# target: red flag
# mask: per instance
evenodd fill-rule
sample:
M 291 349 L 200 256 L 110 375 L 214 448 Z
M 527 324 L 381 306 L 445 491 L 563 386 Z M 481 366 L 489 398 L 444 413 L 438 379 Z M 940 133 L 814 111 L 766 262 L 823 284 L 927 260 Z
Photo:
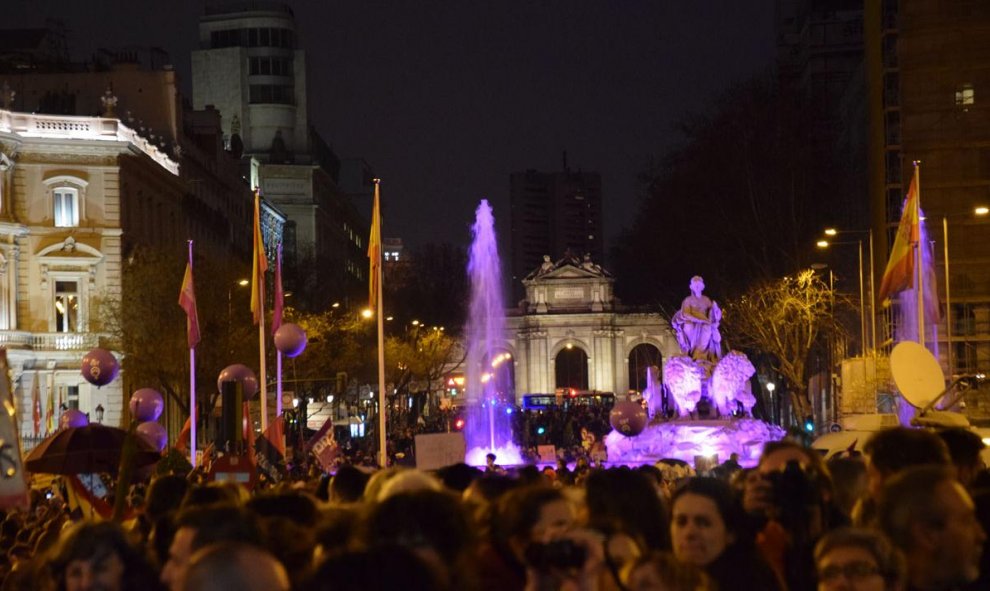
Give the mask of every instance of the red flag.
M 895 293 L 914 287 L 915 279 L 915 257 L 914 248 L 918 243 L 920 239 L 919 199 L 918 176 L 916 167 L 903 208 L 898 230 L 891 250 L 890 257 L 883 275 L 879 291 L 880 300 L 883 301 Z
M 379 184 L 376 179 L 370 235 L 368 246 L 368 256 L 370 260 L 369 295 L 369 307 L 372 311 L 376 311 L 378 290 L 380 278 L 381 254 L 381 227 L 379 189 Z
M 268 428 L 255 443 L 256 457 L 258 468 L 262 471 L 271 479 L 276 482 L 281 480 L 285 468 L 284 415 L 280 415 L 271 422 Z
M 42 410 L 40 396 L 40 388 L 39 384 L 40 380 L 40 375 L 36 372 L 32 386 L 32 407 L 33 429 L 33 435 L 36 439 L 40 434 L 42 415 Z
M 184 310 L 187 316 L 187 340 L 188 348 L 194 349 L 201 339 L 196 300 L 194 288 L 192 263 L 191 259 L 187 264 L 178 301 L 178 305 Z
M 251 308 L 254 324 L 257 325 L 261 321 L 264 310 L 264 286 L 265 276 L 268 266 L 267 258 L 265 252 L 261 229 L 260 202 L 260 192 L 255 190 L 253 242 L 252 287 Z
M 274 304 L 272 326 L 272 334 L 274 335 L 282 324 L 283 311 L 284 305 L 284 294 L 282 282 L 282 246 L 280 242 L 277 248 L 275 273 L 274 282 Z

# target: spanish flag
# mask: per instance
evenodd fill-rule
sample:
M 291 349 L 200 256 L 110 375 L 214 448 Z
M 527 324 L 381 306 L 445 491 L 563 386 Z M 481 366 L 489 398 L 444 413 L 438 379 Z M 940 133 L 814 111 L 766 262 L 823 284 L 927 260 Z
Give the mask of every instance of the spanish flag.
M 260 191 L 256 190 L 255 195 L 254 210 L 253 243 L 252 288 L 251 302 L 250 304 L 253 317 L 253 322 L 256 326 L 261 321 L 264 310 L 264 286 L 265 276 L 268 266 L 261 230 L 260 203 Z
M 913 288 L 915 280 L 915 264 L 916 254 L 914 249 L 918 243 L 920 234 L 918 171 L 916 167 L 904 205 L 897 233 L 891 251 L 890 257 L 883 275 L 879 292 L 879 296 L 881 301 L 900 291 Z
M 381 241 L 380 194 L 380 186 L 379 181 L 375 179 L 375 189 L 368 250 L 368 256 L 370 260 L 369 295 L 369 308 L 373 311 L 377 311 L 377 300 L 381 269 Z
M 190 259 L 187 263 L 184 278 L 182 284 L 178 301 L 178 305 L 184 310 L 187 316 L 187 343 L 189 349 L 194 349 L 200 341 L 200 331 L 195 293 L 194 288 L 192 262 Z

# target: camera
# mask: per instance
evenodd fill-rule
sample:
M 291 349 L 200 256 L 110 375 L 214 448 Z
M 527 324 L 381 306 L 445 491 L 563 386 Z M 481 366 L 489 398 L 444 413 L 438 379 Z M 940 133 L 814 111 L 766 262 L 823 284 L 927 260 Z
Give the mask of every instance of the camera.
M 773 502 L 777 511 L 776 516 L 785 527 L 793 531 L 804 531 L 807 527 L 811 507 L 820 506 L 823 500 L 821 484 L 815 471 L 806 471 L 796 460 L 788 461 L 784 471 L 768 473 L 765 478 L 771 483 Z
M 532 543 L 525 549 L 525 559 L 527 564 L 538 570 L 544 570 L 553 568 L 562 569 L 568 569 L 581 568 L 584 564 L 587 557 L 587 551 L 584 546 L 569 539 L 560 539 L 545 543 Z

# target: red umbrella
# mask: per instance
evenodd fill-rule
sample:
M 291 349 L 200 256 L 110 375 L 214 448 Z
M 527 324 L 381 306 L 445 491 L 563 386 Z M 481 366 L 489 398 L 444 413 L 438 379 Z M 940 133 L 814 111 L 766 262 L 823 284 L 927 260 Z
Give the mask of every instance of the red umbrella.
M 56 474 L 116 473 L 120 463 L 121 452 L 127 432 L 122 429 L 95 424 L 91 424 L 83 427 L 64 428 L 47 438 L 31 451 L 25 461 L 25 469 L 30 472 Z M 135 435 L 137 450 L 134 459 L 135 468 L 151 464 L 161 459 L 161 454 L 141 438 Z

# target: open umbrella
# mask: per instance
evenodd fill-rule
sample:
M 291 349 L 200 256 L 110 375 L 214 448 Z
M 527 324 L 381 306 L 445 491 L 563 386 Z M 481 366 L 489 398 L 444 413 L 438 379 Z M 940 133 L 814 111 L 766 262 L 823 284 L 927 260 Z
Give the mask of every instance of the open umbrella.
M 122 429 L 95 424 L 90 424 L 86 426 L 61 429 L 34 448 L 25 460 L 26 471 L 36 473 L 61 474 L 116 473 L 120 464 L 121 452 L 127 432 Z M 154 463 L 161 458 L 161 454 L 141 438 L 135 435 L 137 449 L 133 466 L 138 467 Z

